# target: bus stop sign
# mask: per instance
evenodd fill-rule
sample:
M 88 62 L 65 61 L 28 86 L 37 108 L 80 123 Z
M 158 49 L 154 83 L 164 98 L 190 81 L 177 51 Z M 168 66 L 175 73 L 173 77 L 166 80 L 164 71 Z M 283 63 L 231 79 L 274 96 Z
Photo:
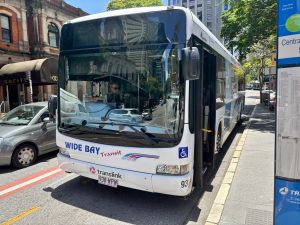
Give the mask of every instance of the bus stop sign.
M 300 23 L 300 0 L 278 0 L 278 46 L 277 75 L 277 90 L 276 94 L 277 100 L 276 129 L 275 174 L 274 205 L 274 225 L 291 225 L 300 224 L 300 112 Z

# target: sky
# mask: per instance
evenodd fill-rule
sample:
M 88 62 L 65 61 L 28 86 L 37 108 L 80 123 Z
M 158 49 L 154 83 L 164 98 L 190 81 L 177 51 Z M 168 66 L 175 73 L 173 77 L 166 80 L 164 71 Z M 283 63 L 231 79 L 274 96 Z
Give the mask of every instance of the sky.
M 65 2 L 78 8 L 80 8 L 90 14 L 93 14 L 105 11 L 106 7 L 107 3 L 108 5 L 109 0 L 65 0 Z M 162 1 L 166 6 L 168 2 L 168 0 L 162 0 Z

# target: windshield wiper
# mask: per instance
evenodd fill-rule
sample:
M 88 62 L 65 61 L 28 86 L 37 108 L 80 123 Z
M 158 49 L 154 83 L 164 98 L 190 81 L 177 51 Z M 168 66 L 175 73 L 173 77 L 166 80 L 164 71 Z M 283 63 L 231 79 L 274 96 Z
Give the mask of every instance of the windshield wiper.
M 62 133 L 66 133 L 75 131 L 79 131 L 79 134 L 83 134 L 96 133 L 102 133 L 111 134 L 113 133 L 107 130 L 101 130 L 90 127 L 86 127 L 82 125 L 74 124 L 67 124 L 63 126 L 67 126 L 68 128 L 59 127 L 59 131 Z M 85 128 L 87 130 L 82 130 L 81 128 Z
M 130 128 L 142 137 L 147 140 L 153 144 L 157 144 L 157 142 L 153 139 L 152 138 L 153 136 L 151 134 L 147 133 L 146 132 L 145 126 L 143 125 L 123 123 L 108 122 L 101 122 L 96 124 L 103 125 L 120 126 L 126 126 Z M 135 129 L 135 125 L 137 127 L 141 127 L 141 129 L 140 130 L 136 128 Z M 120 130 L 119 132 L 121 132 Z M 131 135 L 130 137 L 132 137 Z
M 168 138 L 162 138 L 156 137 L 156 136 L 152 134 L 147 132 L 146 127 L 143 125 L 135 124 L 129 123 L 131 124 L 124 123 L 120 123 L 108 122 L 110 123 L 102 122 L 98 123 L 101 124 L 105 125 L 120 126 L 126 126 L 130 128 L 137 133 L 141 135 L 140 136 L 148 140 L 153 144 L 153 143 L 156 144 L 159 142 L 164 142 L 173 143 L 177 142 L 177 140 Z M 141 127 L 140 129 L 134 128 L 136 127 Z
M 59 131 L 63 133 L 65 133 L 75 131 L 80 129 L 81 128 L 83 127 L 81 125 L 71 124 L 62 124 L 62 126 L 58 128 Z

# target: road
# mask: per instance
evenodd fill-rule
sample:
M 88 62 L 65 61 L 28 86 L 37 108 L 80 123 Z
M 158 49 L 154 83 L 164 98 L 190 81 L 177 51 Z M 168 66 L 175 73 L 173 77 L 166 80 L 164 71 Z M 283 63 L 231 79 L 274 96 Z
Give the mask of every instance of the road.
M 96 181 L 92 180 L 72 174 L 68 174 L 61 171 L 57 168 L 56 152 L 47 155 L 40 158 L 37 163 L 29 168 L 18 170 L 8 167 L 0 167 L 0 225 L 17 224 L 42 224 L 56 225 L 75 224 L 98 224 L 102 225 L 137 224 L 141 225 L 152 224 L 170 225 L 195 224 L 204 224 L 205 221 L 229 163 L 234 148 L 245 125 L 245 124 L 236 128 L 233 134 L 226 143 L 218 157 L 218 164 L 214 176 L 209 177 L 202 193 L 195 191 L 187 199 L 182 198 L 133 190 L 125 188 L 120 188 L 116 189 L 99 185 Z M 259 96 L 257 91 L 247 91 L 246 105 L 244 115 L 245 118 L 250 115 L 256 103 Z

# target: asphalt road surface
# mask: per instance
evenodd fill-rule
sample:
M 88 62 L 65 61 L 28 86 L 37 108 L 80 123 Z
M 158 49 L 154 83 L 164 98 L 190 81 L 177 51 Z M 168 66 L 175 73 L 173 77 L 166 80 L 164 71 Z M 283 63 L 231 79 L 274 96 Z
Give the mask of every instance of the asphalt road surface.
M 259 95 L 257 91 L 247 91 L 247 95 L 246 104 L 244 112 L 245 123 L 236 128 L 223 148 L 218 157 L 218 165 L 214 174 L 208 177 L 203 191 L 195 191 L 187 198 L 182 198 L 171 196 L 145 192 L 124 188 L 112 188 L 100 185 L 96 181 L 73 174 L 67 174 L 57 168 L 56 152 L 48 154 L 40 158 L 36 164 L 28 168 L 17 170 L 10 167 L 0 167 L 0 225 L 17 224 L 48 225 L 95 224 L 107 225 L 130 224 L 144 225 L 149 224 L 161 225 L 204 224 L 231 158 L 235 146 L 247 122 L 247 118 L 251 113 L 255 105 L 258 101 Z

